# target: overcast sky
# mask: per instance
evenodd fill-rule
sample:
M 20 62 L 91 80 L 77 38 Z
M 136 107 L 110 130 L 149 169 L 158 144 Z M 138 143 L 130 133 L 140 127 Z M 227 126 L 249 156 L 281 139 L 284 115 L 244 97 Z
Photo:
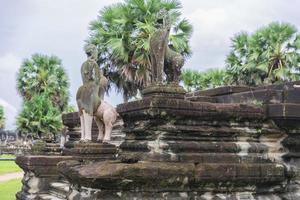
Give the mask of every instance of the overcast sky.
M 80 74 L 80 67 L 85 58 L 83 50 L 84 41 L 88 35 L 88 25 L 90 21 L 96 18 L 98 11 L 105 6 L 117 2 L 121 0 L 0 0 L 0 104 L 5 107 L 7 129 L 13 129 L 15 125 L 15 118 L 18 112 L 20 112 L 22 102 L 16 90 L 16 74 L 23 59 L 28 58 L 35 53 L 40 53 L 50 55 L 55 55 L 62 59 L 64 67 L 69 76 L 71 85 L 70 89 L 71 99 L 71 103 L 75 106 L 75 97 L 76 91 L 81 83 Z M 288 22 L 294 24 L 300 31 L 300 20 L 299 16 L 300 0 L 294 0 L 182 0 L 183 8 L 183 17 L 188 19 L 194 25 L 194 32 L 191 40 L 191 44 L 193 52 L 192 56 L 185 65 L 185 68 L 190 68 L 200 70 L 204 70 L 210 68 L 219 68 L 223 67 L 225 58 L 229 51 L 231 37 L 242 30 L 252 32 L 258 28 L 273 21 Z M 106 100 L 115 105 L 121 102 L 121 98 L 115 94 L 111 94 Z

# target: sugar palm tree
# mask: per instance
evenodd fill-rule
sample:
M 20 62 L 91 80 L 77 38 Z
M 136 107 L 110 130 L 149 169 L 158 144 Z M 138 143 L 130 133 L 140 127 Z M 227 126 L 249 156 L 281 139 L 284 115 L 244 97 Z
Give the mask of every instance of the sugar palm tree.
M 119 90 L 125 94 L 124 96 L 129 96 L 136 94 L 138 89 L 142 88 L 149 83 L 150 62 L 149 51 L 150 44 L 149 44 L 151 35 L 154 33 L 157 19 L 157 14 L 160 9 L 166 9 L 169 13 L 172 23 L 172 31 L 170 35 L 170 40 L 169 47 L 185 56 L 189 56 L 191 52 L 188 42 L 192 32 L 192 27 L 186 19 L 180 19 L 181 14 L 180 11 L 181 5 L 179 1 L 175 0 L 127 0 L 123 3 L 115 4 L 101 10 L 98 19 L 92 22 L 90 28 L 90 35 L 87 42 L 95 44 L 98 48 L 99 52 L 99 64 L 105 69 L 105 73 Z M 126 88 L 130 88 L 130 91 L 134 90 L 136 91 L 126 94 Z M 114 78 L 111 77 L 113 74 Z
M 54 56 L 50 56 L 35 54 L 29 59 L 24 60 L 17 76 L 17 87 L 19 92 L 23 99 L 23 106 L 21 111 L 17 118 L 17 128 L 20 133 L 25 135 L 27 134 L 31 134 L 37 138 L 42 138 L 53 139 L 62 127 L 61 114 L 62 112 L 67 110 L 68 104 L 68 78 L 61 64 L 61 60 Z
M 226 61 L 228 76 L 233 84 L 258 85 L 278 82 L 299 80 L 300 76 L 299 72 L 300 53 L 299 55 L 300 43 L 300 37 L 295 27 L 289 24 L 283 23 L 272 23 L 267 26 L 260 29 L 250 36 L 246 33 L 242 33 L 235 36 L 232 40 L 232 51 L 228 56 Z
M 29 59 L 24 60 L 17 76 L 17 88 L 20 94 L 25 101 L 29 101 L 34 95 L 39 94 L 46 92 L 57 107 L 62 111 L 67 108 L 68 98 L 68 86 L 69 88 L 68 78 L 62 66 L 60 59 L 54 56 L 50 56 L 35 54 Z

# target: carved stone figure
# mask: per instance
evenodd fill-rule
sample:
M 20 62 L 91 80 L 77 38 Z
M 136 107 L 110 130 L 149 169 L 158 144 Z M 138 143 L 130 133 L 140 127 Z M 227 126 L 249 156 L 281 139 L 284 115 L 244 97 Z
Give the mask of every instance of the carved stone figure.
M 181 70 L 182 66 L 183 67 L 185 59 L 184 58 L 181 54 L 175 51 L 168 47 L 165 55 L 164 70 L 164 71 L 166 75 L 166 79 L 168 83 L 173 83 L 178 84 L 180 80 Z
M 114 122 L 116 121 L 118 114 L 115 108 L 106 102 L 104 101 L 102 101 L 95 114 L 95 120 L 99 130 L 99 132 L 97 140 L 100 141 L 106 142 L 111 140 L 111 134 Z
M 108 84 L 108 81 L 100 69 L 97 63 L 97 51 L 96 46 L 92 45 L 88 45 L 84 48 L 88 58 L 82 65 L 81 68 L 81 73 L 82 77 L 83 85 L 78 89 L 76 97 L 77 102 L 79 111 L 81 127 L 81 140 L 92 141 L 92 136 L 91 132 L 93 119 L 95 115 L 95 120 L 99 129 L 99 135 L 101 131 L 101 133 L 104 137 L 105 140 L 110 140 L 110 137 L 112 126 L 116 119 L 117 113 L 112 112 L 114 108 L 107 103 L 103 101 L 105 92 Z M 99 136 L 98 139 L 102 139 L 104 138 Z M 103 135 L 103 128 L 104 127 L 105 132 Z
M 163 9 L 158 13 L 157 29 L 150 39 L 150 48 L 151 64 L 152 78 L 152 82 L 159 83 L 163 83 L 163 72 L 165 72 L 167 82 L 170 83 L 172 82 L 177 83 L 179 82 L 179 77 L 181 73 L 181 69 L 184 64 L 184 57 L 180 54 L 171 49 L 168 45 L 168 40 L 171 26 L 171 22 L 167 11 Z
M 157 27 L 157 29 L 150 39 L 150 48 L 151 64 L 152 78 L 152 82 L 161 83 L 163 82 L 163 75 L 164 59 L 166 51 L 168 44 L 168 39 L 171 25 L 170 22 L 169 18 L 168 13 L 166 10 L 162 9 L 158 14 Z

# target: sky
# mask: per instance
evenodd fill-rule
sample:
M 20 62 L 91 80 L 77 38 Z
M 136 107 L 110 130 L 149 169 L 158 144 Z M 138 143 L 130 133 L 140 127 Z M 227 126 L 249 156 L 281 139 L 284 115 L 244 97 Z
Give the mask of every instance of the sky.
M 85 61 L 86 57 L 83 50 L 84 40 L 87 39 L 89 32 L 88 30 L 89 22 L 96 19 L 99 10 L 106 6 L 118 2 L 122 0 L 0 0 L 0 105 L 4 106 L 6 117 L 6 129 L 15 129 L 15 119 L 17 115 L 21 110 L 22 100 L 18 94 L 16 88 L 16 74 L 23 60 L 31 57 L 32 54 L 37 53 L 49 55 L 55 55 L 62 59 L 63 65 L 70 79 L 70 86 L 71 104 L 76 105 L 75 101 L 75 97 L 77 89 L 81 84 L 80 69 L 81 64 Z M 184 18 L 188 19 L 192 24 L 194 28 L 193 36 L 190 41 L 193 53 L 191 57 L 183 67 L 202 71 L 211 68 L 220 68 L 224 67 L 224 61 L 230 50 L 230 39 L 236 34 L 242 31 L 252 32 L 263 26 L 275 21 L 292 23 L 300 30 L 300 18 L 299 14 L 300 0 L 295 0 L 181 0 L 183 6 L 182 10 Z M 111 104 L 116 105 L 122 102 L 122 97 L 114 92 L 104 98 Z

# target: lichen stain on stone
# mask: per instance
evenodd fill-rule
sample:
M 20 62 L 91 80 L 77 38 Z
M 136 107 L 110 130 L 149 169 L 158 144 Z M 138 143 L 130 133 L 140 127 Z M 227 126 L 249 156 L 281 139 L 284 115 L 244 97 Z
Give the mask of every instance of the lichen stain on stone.
M 200 197 L 204 199 L 202 200 L 213 200 L 213 196 L 211 192 L 206 192 L 205 194 Z
M 237 155 L 243 157 L 243 156 L 247 156 L 248 155 L 248 151 L 251 146 L 249 142 L 236 142 L 236 145 L 240 148 L 240 152 L 237 153 Z
M 273 161 L 282 162 L 282 156 L 287 153 L 287 149 L 282 145 L 282 141 L 288 136 L 285 134 L 266 134 L 259 137 L 260 142 L 268 147 L 268 151 L 265 154 L 266 159 L 269 159 Z
M 30 193 L 37 193 L 39 191 L 39 187 L 40 179 L 35 176 L 34 175 L 33 173 L 28 176 L 32 177 L 28 180 L 28 183 L 27 183 L 30 189 L 27 191 Z
M 163 153 L 163 149 L 162 147 L 168 146 L 168 144 L 164 142 L 161 138 L 165 137 L 163 132 L 156 131 L 157 138 L 155 139 L 157 140 L 151 141 L 148 142 L 148 146 L 149 146 L 151 150 L 150 153 L 154 154 L 155 153 L 159 153 L 159 154 Z
M 236 199 L 239 200 L 255 200 L 255 199 L 252 193 L 250 192 L 238 192 L 236 195 Z

